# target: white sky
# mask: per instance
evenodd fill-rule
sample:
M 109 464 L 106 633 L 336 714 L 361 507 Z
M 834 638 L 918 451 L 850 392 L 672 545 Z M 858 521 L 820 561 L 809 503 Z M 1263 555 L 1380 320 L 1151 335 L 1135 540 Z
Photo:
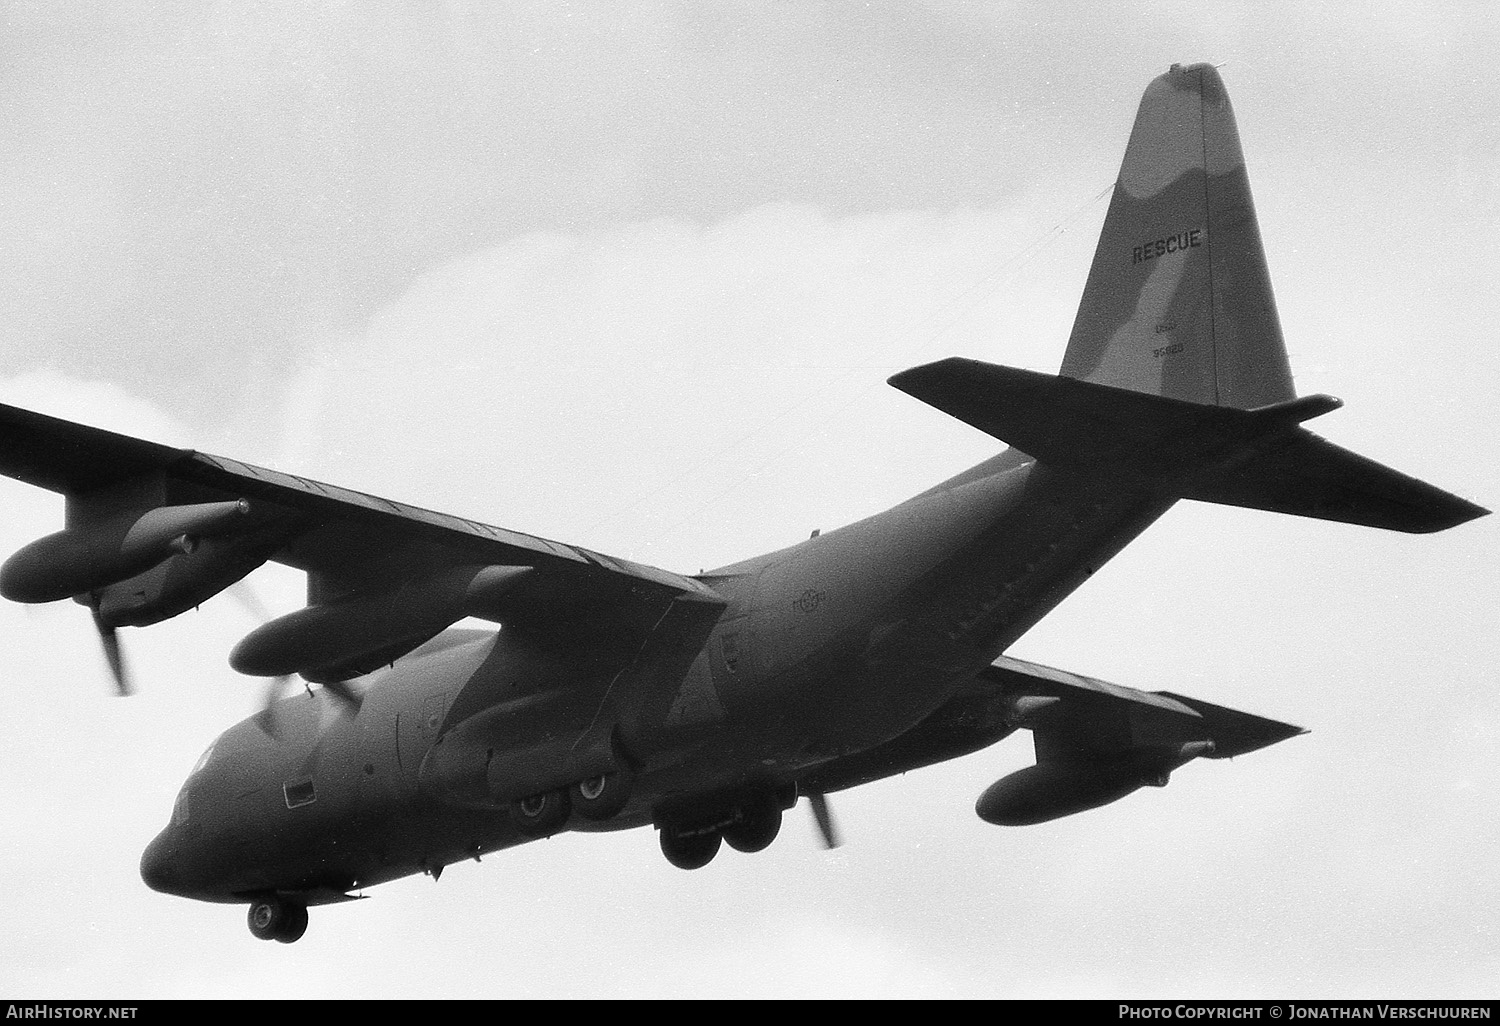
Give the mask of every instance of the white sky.
M 1172 62 L 1218 62 L 1236 108 L 1299 391 L 1339 394 L 1349 405 L 1313 427 L 1343 445 L 1492 507 L 1500 498 L 1496 453 L 1500 307 L 1500 19 L 1492 5 L 733 3 L 449 4 L 3 4 L 0 20 L 0 399 L 685 571 L 731 562 L 872 513 L 991 453 L 994 442 L 883 385 L 893 371 L 948 354 L 1055 370 L 1141 90 Z M 653 832 L 561 837 L 370 891 L 369 901 L 313 911 L 308 936 L 291 948 L 252 940 L 241 907 L 197 904 L 147 891 L 136 865 L 200 750 L 259 702 L 258 686 L 227 669 L 227 651 L 256 621 L 229 597 L 125 640 L 144 693 L 117 702 L 83 610 L 0 607 L 3 709 L 0 991 L 48 997 L 964 996 L 1475 997 L 1500 981 L 1500 696 L 1500 518 L 1421 538 L 1184 503 L 1017 645 L 1014 654 L 1139 687 L 1173 690 L 1310 727 L 1312 734 L 1232 762 L 1187 766 L 1167 788 L 1050 825 L 1010 830 L 979 822 L 972 803 L 989 782 L 1031 761 L 1029 739 L 835 797 L 845 848 L 821 852 L 804 805 L 769 851 L 684 874 L 661 859 Z M 1 482 L 0 555 L 61 526 L 56 497 Z M 300 603 L 298 574 L 265 572 L 253 580 L 278 612 Z

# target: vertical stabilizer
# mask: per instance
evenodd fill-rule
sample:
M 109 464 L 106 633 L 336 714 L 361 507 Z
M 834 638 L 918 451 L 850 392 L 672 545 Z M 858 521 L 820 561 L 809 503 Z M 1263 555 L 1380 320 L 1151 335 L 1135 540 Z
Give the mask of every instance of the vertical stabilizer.
M 1209 64 L 1174 67 L 1153 81 L 1142 99 L 1063 362 L 1062 375 L 1187 401 L 1248 409 L 1289 400 L 1295 396 L 1232 109 L 1218 72 Z

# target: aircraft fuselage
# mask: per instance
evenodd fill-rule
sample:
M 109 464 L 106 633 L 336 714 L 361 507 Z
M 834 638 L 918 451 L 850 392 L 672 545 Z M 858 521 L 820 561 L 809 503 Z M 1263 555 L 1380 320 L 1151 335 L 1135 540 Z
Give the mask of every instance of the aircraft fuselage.
M 604 706 L 628 710 L 616 724 L 619 742 L 639 767 L 627 807 L 604 823 L 573 819 L 572 830 L 615 830 L 650 824 L 666 811 L 703 811 L 752 789 L 788 797 L 811 770 L 838 786 L 840 760 L 859 764 L 859 781 L 910 769 L 912 753 L 886 767 L 861 757 L 920 723 L 1171 504 L 1117 475 L 1099 479 L 1042 468 L 1011 451 L 885 512 L 780 551 L 702 575 L 729 603 L 692 666 L 680 679 L 637 679 L 637 695 L 610 695 L 610 679 L 589 674 L 587 653 L 565 656 L 531 643 L 524 630 L 457 631 L 366 680 L 357 713 L 323 690 L 295 694 L 226 731 L 182 789 L 172 820 L 143 858 L 143 873 L 153 887 L 203 900 L 240 901 L 257 893 L 297 894 L 306 905 L 339 898 L 346 892 L 526 842 L 503 808 L 464 807 L 427 770 L 438 738 L 456 725 L 454 701 L 467 687 L 514 695 L 491 745 L 520 748 L 550 736 L 565 746 L 586 734 Z M 996 722 L 995 740 L 1012 728 Z

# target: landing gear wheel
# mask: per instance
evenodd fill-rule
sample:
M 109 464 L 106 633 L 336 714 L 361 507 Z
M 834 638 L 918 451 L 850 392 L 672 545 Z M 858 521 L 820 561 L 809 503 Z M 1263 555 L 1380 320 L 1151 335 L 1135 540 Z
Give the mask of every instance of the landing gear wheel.
M 723 839 L 721 833 L 715 830 L 694 834 L 681 834 L 669 827 L 663 827 L 660 831 L 660 843 L 663 854 L 671 864 L 681 869 L 688 870 L 701 868 L 711 862 L 719 850 Z
M 740 807 L 737 820 L 723 828 L 723 839 L 731 848 L 744 853 L 760 852 L 769 846 L 777 836 L 782 822 L 782 810 L 770 796 L 766 795 L 746 802 Z
M 296 942 L 303 936 L 307 928 L 309 919 L 307 907 L 299 905 L 291 905 L 289 909 L 288 915 L 283 927 L 277 934 L 275 938 L 278 942 L 288 944 Z
M 308 925 L 308 913 L 305 906 L 287 902 L 274 896 L 254 900 L 249 908 L 247 918 L 250 931 L 257 939 L 278 941 L 282 943 L 293 943 L 302 937 Z
M 510 814 L 512 822 L 522 834 L 534 838 L 549 836 L 561 830 L 570 815 L 570 806 L 568 793 L 564 791 L 551 791 L 514 801 L 511 805 Z
M 582 818 L 598 821 L 609 819 L 619 813 L 625 806 L 629 799 L 633 781 L 631 771 L 623 769 L 576 783 L 568 790 L 573 810 Z

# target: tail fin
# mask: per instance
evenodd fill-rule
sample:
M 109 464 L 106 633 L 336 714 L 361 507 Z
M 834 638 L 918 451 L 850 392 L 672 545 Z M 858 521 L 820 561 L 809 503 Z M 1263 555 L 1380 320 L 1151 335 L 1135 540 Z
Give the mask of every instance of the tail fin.
M 1153 81 L 1142 100 L 1061 370 L 1057 377 L 954 358 L 910 369 L 890 378 L 890 384 L 1000 439 L 1044 464 L 1086 471 L 1107 467 L 1136 474 L 1160 494 L 1409 532 L 1438 531 L 1486 514 L 1484 508 L 1329 443 L 1298 425 L 1341 405 L 1330 396 L 1295 397 L 1232 111 L 1217 72 L 1207 64 L 1174 68 Z
M 1142 99 L 1061 369 L 1061 375 L 1195 403 L 1249 409 L 1288 401 L 1295 396 L 1234 116 L 1220 76 L 1210 64 L 1176 65 L 1152 82 Z

